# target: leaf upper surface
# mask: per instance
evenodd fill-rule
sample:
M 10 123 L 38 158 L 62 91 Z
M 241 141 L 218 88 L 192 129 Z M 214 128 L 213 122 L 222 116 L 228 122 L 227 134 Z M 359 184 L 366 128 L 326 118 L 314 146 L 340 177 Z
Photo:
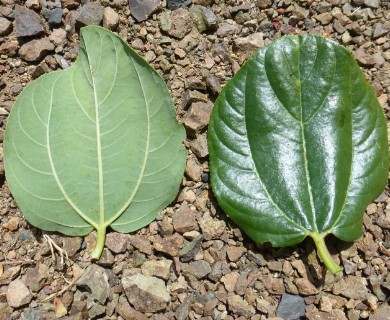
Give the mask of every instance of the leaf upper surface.
M 144 226 L 154 219 L 157 213 L 170 203 L 176 195 L 184 171 L 185 153 L 182 145 L 185 135 L 183 127 L 176 122 L 174 108 L 168 91 L 163 81 L 152 68 L 115 34 L 98 27 L 87 27 L 82 29 L 79 55 L 74 65 L 65 70 L 44 75 L 28 86 L 18 98 L 9 117 L 5 139 L 5 168 L 10 189 L 22 211 L 30 222 L 41 229 L 57 231 L 70 235 L 83 235 L 89 233 L 93 228 L 102 230 L 109 226 L 120 232 L 130 232 Z
M 225 87 L 216 101 L 209 126 L 209 140 L 211 179 L 213 190 L 221 207 L 251 238 L 260 243 L 269 242 L 276 246 L 292 245 L 301 241 L 308 235 L 313 234 L 324 236 L 331 233 L 344 240 L 355 240 L 361 235 L 363 213 L 366 206 L 383 191 L 387 178 L 389 165 L 385 117 L 374 93 L 351 54 L 344 47 L 318 36 L 304 35 L 300 36 L 287 36 L 256 52 Z

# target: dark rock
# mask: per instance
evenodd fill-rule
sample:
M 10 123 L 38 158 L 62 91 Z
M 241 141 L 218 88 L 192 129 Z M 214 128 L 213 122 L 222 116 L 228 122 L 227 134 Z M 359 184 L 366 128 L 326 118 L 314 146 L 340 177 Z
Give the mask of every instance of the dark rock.
M 291 295 L 286 293 L 282 295 L 282 298 L 277 309 L 276 314 L 277 316 L 286 320 L 298 320 L 302 318 L 304 316 L 305 312 L 306 305 L 305 304 L 304 298 L 301 297 L 297 295 Z
M 216 30 L 218 26 L 217 18 L 214 13 L 211 9 L 206 7 L 200 6 L 203 18 L 204 21 L 206 26 L 206 30 Z
M 175 312 L 175 316 L 176 320 L 184 320 L 188 319 L 190 310 L 191 309 L 192 297 L 188 297 L 190 298 L 185 299 L 183 303 L 182 302 L 178 308 L 177 308 Z
M 12 30 L 12 25 L 11 21 L 8 20 L 2 17 L 0 17 L 0 36 L 4 36 L 9 34 Z
M 220 280 L 224 273 L 225 274 L 229 269 L 229 268 L 226 262 L 220 260 L 216 262 L 215 262 L 213 266 L 212 265 L 212 270 L 208 277 L 210 280 L 216 282 Z
M 192 2 L 192 0 L 167 0 L 167 8 L 171 10 L 175 10 L 179 8 L 188 7 Z
M 96 304 L 93 304 L 91 308 L 90 308 L 88 312 L 90 319 L 95 319 L 95 318 L 104 314 L 106 309 L 105 306 L 100 305 L 95 303 Z
M 41 23 L 39 15 L 35 12 L 20 5 L 15 5 L 15 19 L 16 31 L 17 37 L 26 37 L 38 35 L 44 32 L 44 29 Z
M 220 93 L 222 89 L 221 82 L 220 84 L 219 78 L 213 75 L 209 75 L 206 79 L 206 83 L 208 88 L 209 88 L 212 93 L 216 95 Z
M 146 20 L 152 13 L 156 11 L 160 4 L 160 0 L 129 0 L 128 2 L 130 10 L 131 13 L 134 18 L 139 22 Z
M 22 59 L 29 62 L 37 62 L 43 59 L 49 52 L 54 50 L 55 49 L 54 44 L 50 42 L 50 41 L 46 36 L 45 38 L 37 39 L 38 40 L 33 40 L 22 45 L 19 51 L 19 54 Z
M 99 259 L 96 263 L 101 266 L 107 268 L 107 267 L 111 267 L 114 264 L 115 260 L 115 259 L 111 251 L 106 248 L 104 248 L 100 258 Z
M 180 250 L 179 255 L 180 259 L 184 262 L 187 262 L 193 259 L 199 251 L 200 250 L 203 239 L 203 235 L 198 235 L 198 236 L 194 238 L 191 242 L 187 244 Z
M 131 307 L 125 297 L 121 297 L 118 304 L 116 308 L 116 310 L 121 317 L 125 320 L 148 320 L 149 318 L 145 315 L 143 313 L 139 312 Z
M 163 280 L 155 277 L 151 277 L 145 276 L 141 274 L 136 274 L 131 276 L 122 278 L 122 284 L 125 291 L 127 297 L 129 301 L 137 311 L 144 312 L 156 312 L 165 309 L 168 304 L 170 300 L 170 296 L 168 291 Z
M 28 269 L 25 275 L 25 282 L 29 288 L 32 292 L 37 292 L 42 288 L 42 284 L 46 281 L 49 275 L 49 267 L 44 264 L 40 264 L 35 267 L 36 268 L 30 269 L 32 268 Z
M 383 36 L 387 35 L 389 33 L 390 29 L 385 26 L 384 24 L 379 22 L 375 26 L 373 34 L 373 38 L 376 39 Z
M 80 27 L 90 25 L 100 25 L 102 21 L 103 17 L 103 13 L 104 7 L 98 3 L 96 2 L 88 2 L 80 8 L 77 16 L 76 17 L 76 25 Z
M 51 10 L 49 9 L 45 9 L 44 11 L 44 15 L 50 26 L 58 26 L 62 21 L 63 9 L 61 8 L 55 8 Z
M 108 280 L 108 275 L 106 271 L 101 267 L 93 264 L 86 269 L 83 274 L 76 283 L 77 287 L 82 288 L 87 288 L 94 300 L 96 300 L 103 305 L 106 301 L 110 294 L 110 286 Z

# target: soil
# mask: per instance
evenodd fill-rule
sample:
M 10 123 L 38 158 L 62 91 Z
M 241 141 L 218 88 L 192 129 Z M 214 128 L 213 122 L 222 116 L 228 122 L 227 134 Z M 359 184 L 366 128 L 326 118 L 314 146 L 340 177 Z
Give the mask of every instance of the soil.
M 286 34 L 312 33 L 322 35 L 346 46 L 354 55 L 373 87 L 388 119 L 390 115 L 390 2 L 386 0 L 330 0 L 326 1 L 216 0 L 166 1 L 104 0 L 100 2 L 81 0 L 30 0 L 19 2 L 12 0 L 0 0 L 0 220 L 0 319 L 178 319 L 252 319 L 389 319 L 390 267 L 390 200 L 388 189 L 368 207 L 364 215 L 364 237 L 353 243 L 344 243 L 334 238 L 326 239 L 334 259 L 344 267 L 343 272 L 335 276 L 328 272 L 318 260 L 311 241 L 289 248 L 272 248 L 266 245 L 257 245 L 245 236 L 218 207 L 210 191 L 207 142 L 205 135 L 212 105 L 224 85 L 255 50 Z M 174 101 L 179 121 L 185 125 L 188 135 L 185 145 L 188 155 L 186 170 L 177 200 L 146 227 L 127 236 L 112 232 L 107 235 L 106 247 L 99 262 L 91 263 L 89 254 L 96 238 L 94 233 L 86 237 L 69 237 L 40 230 L 30 225 L 23 217 L 11 195 L 6 182 L 2 162 L 2 141 L 7 118 L 15 99 L 27 84 L 47 72 L 69 67 L 77 56 L 79 27 L 90 24 L 99 24 L 116 32 L 153 66 L 166 82 Z

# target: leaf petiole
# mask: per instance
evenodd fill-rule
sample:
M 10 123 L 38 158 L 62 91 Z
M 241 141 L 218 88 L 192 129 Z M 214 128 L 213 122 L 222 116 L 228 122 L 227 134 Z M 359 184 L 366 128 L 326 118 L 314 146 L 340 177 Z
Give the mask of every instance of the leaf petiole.
M 97 233 L 97 238 L 95 247 L 92 252 L 91 254 L 91 258 L 95 260 L 98 260 L 100 257 L 103 251 L 105 243 L 106 235 L 106 227 L 100 229 L 96 229 Z
M 309 236 L 314 240 L 315 246 L 316 246 L 318 255 L 329 271 L 333 273 L 334 274 L 340 272 L 342 269 L 333 259 L 330 254 L 324 240 L 325 235 L 321 235 L 316 233 L 310 233 Z

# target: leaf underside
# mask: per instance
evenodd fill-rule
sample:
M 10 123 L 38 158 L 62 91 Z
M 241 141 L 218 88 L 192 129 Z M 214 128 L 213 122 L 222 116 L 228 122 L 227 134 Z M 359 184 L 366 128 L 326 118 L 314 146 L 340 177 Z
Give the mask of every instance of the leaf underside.
M 56 231 L 69 235 L 86 235 L 94 229 L 102 232 L 103 242 L 106 226 L 120 232 L 129 232 L 139 229 L 153 220 L 158 212 L 170 203 L 176 196 L 185 166 L 185 152 L 181 145 L 185 137 L 184 129 L 175 121 L 175 111 L 168 91 L 163 81 L 152 68 L 116 35 L 102 28 L 93 26 L 82 29 L 79 55 L 75 63 L 69 69 L 49 73 L 41 77 L 28 86 L 18 98 L 9 117 L 5 137 L 4 150 L 6 175 L 11 191 L 27 220 L 35 226 L 45 230 Z
M 214 192 L 221 207 L 252 239 L 259 243 L 268 242 L 275 246 L 289 246 L 300 242 L 308 235 L 320 239 L 331 233 L 343 240 L 349 241 L 357 239 L 362 234 L 362 216 L 367 205 L 382 192 L 387 180 L 389 163 L 386 124 L 385 118 L 374 92 L 350 53 L 343 47 L 322 37 L 305 35 L 301 36 L 287 36 L 256 52 L 225 87 L 216 101 L 209 126 L 209 137 L 211 181 Z

